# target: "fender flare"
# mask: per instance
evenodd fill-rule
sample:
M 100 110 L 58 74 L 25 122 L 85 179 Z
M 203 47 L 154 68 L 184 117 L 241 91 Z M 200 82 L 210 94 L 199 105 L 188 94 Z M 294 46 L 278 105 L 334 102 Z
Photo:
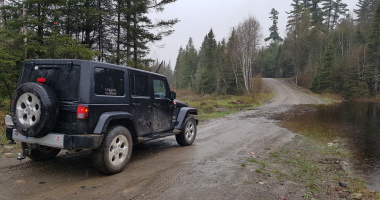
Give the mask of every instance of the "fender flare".
M 105 132 L 110 122 L 111 121 L 115 119 L 133 119 L 132 114 L 131 114 L 127 112 L 106 112 L 102 114 L 100 116 L 93 132 L 95 134 L 101 134 Z
M 182 127 L 182 125 L 184 121 L 185 120 L 187 115 L 191 114 L 192 115 L 197 115 L 198 113 L 197 109 L 196 108 L 188 107 L 183 107 L 181 108 L 180 109 L 177 117 L 177 121 L 176 124 L 174 128 L 180 130 Z M 198 120 L 196 120 L 197 125 L 198 124 Z

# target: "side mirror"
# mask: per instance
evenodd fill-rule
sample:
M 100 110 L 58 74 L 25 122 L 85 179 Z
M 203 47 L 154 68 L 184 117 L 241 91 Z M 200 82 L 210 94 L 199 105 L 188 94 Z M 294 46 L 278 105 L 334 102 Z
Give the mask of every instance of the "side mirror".
M 172 100 L 176 99 L 176 93 L 174 91 L 170 91 L 170 97 Z

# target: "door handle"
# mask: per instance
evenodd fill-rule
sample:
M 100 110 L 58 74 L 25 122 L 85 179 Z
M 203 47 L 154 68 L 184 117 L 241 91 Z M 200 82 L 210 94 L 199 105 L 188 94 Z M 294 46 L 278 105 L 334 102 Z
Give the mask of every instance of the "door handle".
M 153 106 L 156 108 L 158 108 L 162 106 L 158 103 L 153 103 Z
M 132 103 L 131 105 L 135 107 L 140 107 L 141 105 L 141 103 Z

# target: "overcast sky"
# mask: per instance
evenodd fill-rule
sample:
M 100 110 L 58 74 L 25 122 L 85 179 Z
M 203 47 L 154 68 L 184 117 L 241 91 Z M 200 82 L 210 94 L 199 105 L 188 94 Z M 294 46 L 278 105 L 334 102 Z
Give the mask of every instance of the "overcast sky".
M 287 12 L 291 11 L 291 6 L 292 0 L 177 0 L 177 2 L 167 5 L 162 13 L 152 13 L 148 16 L 153 19 L 172 19 L 177 18 L 181 21 L 173 27 L 176 32 L 151 46 L 151 51 L 149 57 L 160 60 L 164 60 L 171 63 L 171 67 L 174 68 L 179 49 L 186 46 L 190 37 L 192 37 L 196 49 L 199 50 L 205 36 L 212 28 L 217 41 L 221 41 L 224 37 L 227 39 L 232 29 L 249 16 L 254 16 L 261 24 L 263 36 L 262 40 L 264 45 L 264 38 L 269 36 L 269 27 L 273 24 L 269 18 L 271 9 L 274 8 L 279 12 L 279 32 L 284 39 L 287 21 Z M 351 13 L 359 0 L 343 0 L 348 6 Z

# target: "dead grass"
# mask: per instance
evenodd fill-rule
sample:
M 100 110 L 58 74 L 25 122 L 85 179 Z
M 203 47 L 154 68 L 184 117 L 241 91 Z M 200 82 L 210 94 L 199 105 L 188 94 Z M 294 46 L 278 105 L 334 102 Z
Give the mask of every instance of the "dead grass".
M 177 99 L 186 103 L 190 105 L 189 106 L 197 108 L 199 112 L 197 118 L 200 120 L 207 120 L 213 118 L 217 118 L 222 117 L 229 114 L 238 112 L 242 110 L 251 109 L 257 107 L 261 105 L 267 100 L 272 97 L 272 94 L 268 92 L 262 90 L 263 84 L 261 78 L 255 78 L 252 82 L 255 86 L 251 88 L 253 88 L 255 92 L 251 94 L 247 95 L 221 95 L 211 94 L 204 95 L 198 94 L 192 91 L 186 90 L 175 89 L 177 95 Z
M 330 103 L 338 103 L 344 101 L 344 99 L 341 95 L 337 94 L 329 93 L 325 93 L 318 95 L 325 100 Z
M 262 77 L 261 74 L 259 74 L 255 76 L 251 79 L 251 90 L 252 94 L 258 94 L 262 93 L 263 85 Z
M 7 113 L 6 111 L 2 110 L 0 110 L 0 145 L 4 145 L 4 144 L 9 142 L 6 140 L 5 129 L 5 116 Z

